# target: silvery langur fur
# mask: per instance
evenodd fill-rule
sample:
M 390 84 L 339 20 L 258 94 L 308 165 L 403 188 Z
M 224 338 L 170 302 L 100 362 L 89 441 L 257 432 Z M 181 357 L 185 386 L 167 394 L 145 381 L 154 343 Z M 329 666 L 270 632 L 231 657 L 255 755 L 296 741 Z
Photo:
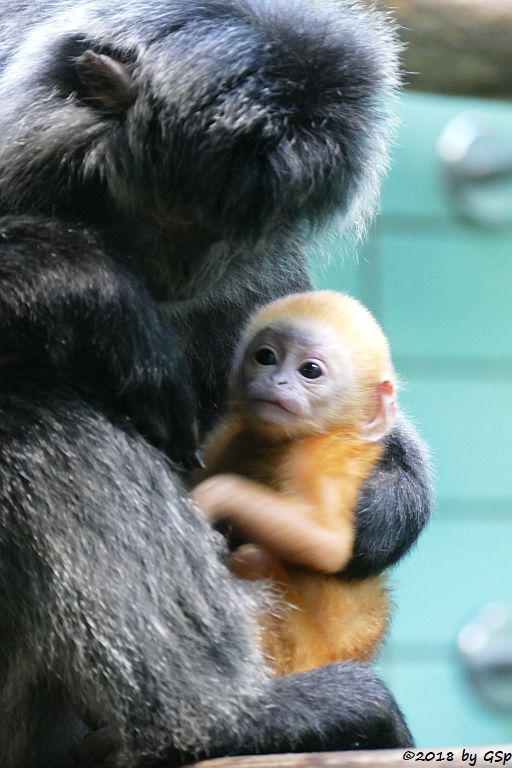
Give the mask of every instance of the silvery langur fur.
M 390 128 L 388 106 L 396 86 L 397 44 L 388 19 L 346 0 L 48 0 L 0 0 L 0 551 L 0 713 L 0 752 L 3 768 L 68 768 L 73 747 L 81 760 L 101 761 L 94 730 L 114 741 L 116 766 L 170 764 L 221 754 L 407 745 L 412 740 L 393 697 L 371 671 L 352 662 L 271 680 L 255 640 L 259 591 L 229 575 L 223 563 L 224 542 L 198 515 L 183 490 L 173 465 L 194 463 L 197 434 L 203 436 L 224 404 L 226 378 L 236 337 L 250 310 L 280 295 L 311 288 L 303 246 L 311 233 L 330 221 L 360 230 L 375 204 Z M 428 517 L 430 487 L 423 449 L 411 428 L 402 420 L 386 439 L 387 451 L 360 496 L 355 551 L 347 572 L 356 578 L 381 571 L 412 545 Z

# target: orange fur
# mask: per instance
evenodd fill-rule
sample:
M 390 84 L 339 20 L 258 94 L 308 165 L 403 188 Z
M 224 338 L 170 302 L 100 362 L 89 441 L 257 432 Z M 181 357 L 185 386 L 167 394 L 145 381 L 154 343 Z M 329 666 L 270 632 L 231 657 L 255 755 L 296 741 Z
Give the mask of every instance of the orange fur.
M 353 659 L 367 660 L 374 655 L 386 629 L 389 612 L 389 604 L 384 580 L 380 576 L 353 583 L 339 575 L 315 573 L 309 569 L 284 565 L 277 560 L 273 567 L 260 568 L 251 574 L 251 559 L 246 562 L 239 555 L 239 564 L 231 569 L 242 578 L 271 578 L 282 603 L 277 615 L 269 615 L 262 618 L 262 646 L 276 673 L 280 675 L 302 671 L 335 661 Z M 291 498 L 300 496 L 311 502 L 317 522 L 328 525 L 341 519 L 353 524 L 353 513 L 360 488 L 381 456 L 382 447 L 347 435 L 341 430 L 325 435 L 316 435 L 294 440 L 270 443 L 243 427 L 242 421 L 236 418 L 224 422 L 217 433 L 213 434 L 204 454 L 208 476 L 228 472 L 251 478 Z M 320 486 L 326 476 L 334 481 L 333 500 L 335 507 L 324 504 Z
M 269 521 L 262 549 L 251 544 L 241 547 L 231 556 L 230 567 L 234 573 L 244 578 L 271 578 L 281 599 L 278 614 L 262 616 L 261 629 L 263 648 L 277 674 L 295 673 L 339 660 L 354 659 L 367 660 L 375 653 L 385 631 L 390 611 L 385 582 L 379 575 L 353 583 L 338 573 L 350 559 L 353 549 L 354 513 L 360 489 L 384 451 L 381 443 L 366 441 L 361 435 L 361 423 L 371 415 L 377 384 L 394 378 L 386 339 L 368 311 L 351 298 L 331 292 L 314 292 L 305 295 L 288 297 L 263 308 L 250 323 L 246 332 L 244 346 L 262 327 L 299 317 L 315 323 L 324 322 L 341 340 L 353 366 L 356 385 L 350 401 L 339 415 L 334 413 L 327 431 L 287 435 L 275 429 L 263 429 L 245 418 L 242 409 L 233 405 L 232 412 L 211 436 L 204 453 L 206 469 L 198 479 L 220 475 L 226 478 L 226 494 L 221 501 L 227 517 L 251 541 L 255 516 L 262 510 L 275 509 L 275 521 Z M 279 522 L 291 513 L 298 524 L 311 525 L 311 530 L 323 530 L 339 540 L 340 559 L 327 563 L 315 560 L 316 537 L 298 537 L 297 553 L 293 551 L 293 545 L 280 542 Z M 278 544 L 291 550 L 292 556 L 277 556 Z M 316 570 L 303 564 L 314 563 Z

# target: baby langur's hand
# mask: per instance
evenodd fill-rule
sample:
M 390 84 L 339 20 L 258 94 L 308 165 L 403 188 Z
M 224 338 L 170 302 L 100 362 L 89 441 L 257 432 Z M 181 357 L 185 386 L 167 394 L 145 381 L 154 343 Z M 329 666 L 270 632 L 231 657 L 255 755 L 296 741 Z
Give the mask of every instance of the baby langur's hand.
M 243 479 L 236 475 L 226 473 L 214 476 L 205 480 L 195 487 L 191 493 L 192 499 L 207 518 L 212 522 L 216 522 L 229 516 L 231 511 L 244 505 L 244 490 Z

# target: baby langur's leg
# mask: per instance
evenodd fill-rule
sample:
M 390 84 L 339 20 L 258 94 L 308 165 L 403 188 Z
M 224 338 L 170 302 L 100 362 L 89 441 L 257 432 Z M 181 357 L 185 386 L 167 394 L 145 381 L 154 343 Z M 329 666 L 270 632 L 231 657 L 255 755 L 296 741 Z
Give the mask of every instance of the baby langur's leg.
M 260 640 L 262 648 L 275 674 L 282 675 L 305 671 L 331 663 L 333 659 L 333 654 L 319 625 L 307 610 L 299 592 L 296 590 L 291 576 L 278 558 L 265 549 L 253 544 L 246 544 L 237 548 L 228 559 L 227 564 L 230 571 L 237 576 L 249 580 L 267 579 L 273 581 L 275 593 L 279 601 L 274 612 L 263 615 L 260 621 Z

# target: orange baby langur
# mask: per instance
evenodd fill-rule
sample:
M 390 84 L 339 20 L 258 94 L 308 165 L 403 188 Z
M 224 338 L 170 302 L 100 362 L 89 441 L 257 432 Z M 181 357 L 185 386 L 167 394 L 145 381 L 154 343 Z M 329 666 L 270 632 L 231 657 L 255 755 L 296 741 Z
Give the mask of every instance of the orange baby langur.
M 391 429 L 395 415 L 395 378 L 386 337 L 370 312 L 352 297 L 329 290 L 288 296 L 262 308 L 248 323 L 238 350 L 232 375 L 230 413 L 208 440 L 204 456 L 206 467 L 193 494 L 200 508 L 215 522 L 226 521 L 249 543 L 238 548 L 230 558 L 230 569 L 243 578 L 272 578 L 283 600 L 278 614 L 261 617 L 262 645 L 277 675 L 298 672 L 338 660 L 370 658 L 375 652 L 388 624 L 389 604 L 385 583 L 380 575 L 352 582 L 342 575 L 353 553 L 355 509 L 360 489 L 383 453 L 382 437 Z

